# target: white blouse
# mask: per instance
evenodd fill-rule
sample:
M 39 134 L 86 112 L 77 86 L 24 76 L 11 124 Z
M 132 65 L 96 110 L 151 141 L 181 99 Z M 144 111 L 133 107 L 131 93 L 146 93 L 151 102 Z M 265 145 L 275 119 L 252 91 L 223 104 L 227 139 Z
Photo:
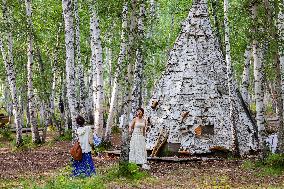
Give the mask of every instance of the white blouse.
M 91 132 L 92 131 L 90 126 L 85 126 L 83 127 L 78 127 L 77 132 L 79 139 L 80 145 L 82 149 L 82 153 L 86 153 L 91 152 L 91 147 L 89 143 L 89 138 L 91 134 L 92 137 Z

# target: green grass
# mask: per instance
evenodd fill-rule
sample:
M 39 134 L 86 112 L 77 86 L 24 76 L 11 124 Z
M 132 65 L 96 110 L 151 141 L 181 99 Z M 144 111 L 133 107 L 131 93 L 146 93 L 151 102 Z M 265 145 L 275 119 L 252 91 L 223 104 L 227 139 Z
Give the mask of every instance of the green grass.
M 282 174 L 283 172 L 284 174 L 284 154 L 269 154 L 267 158 L 262 161 L 260 160 L 254 162 L 249 160 L 245 161 L 242 165 L 242 168 L 247 169 L 258 170 L 260 171 L 256 172 L 257 176 L 277 176 Z
M 143 180 L 149 178 L 149 174 L 147 172 L 141 171 L 137 165 L 133 164 L 128 164 L 130 172 L 130 175 L 126 177 L 122 177 L 121 173 L 119 169 L 119 165 L 116 164 L 111 167 L 103 167 L 96 170 L 98 175 L 90 177 L 76 177 L 76 178 L 68 176 L 71 172 L 71 167 L 69 166 L 61 170 L 51 177 L 43 176 L 36 178 L 31 178 L 21 179 L 17 182 L 12 182 L 1 180 L 2 186 L 3 187 L 11 188 L 15 187 L 19 187 L 23 189 L 100 189 L 107 188 L 108 185 L 112 183 L 112 184 L 124 186 L 127 185 L 134 186 L 138 187 Z

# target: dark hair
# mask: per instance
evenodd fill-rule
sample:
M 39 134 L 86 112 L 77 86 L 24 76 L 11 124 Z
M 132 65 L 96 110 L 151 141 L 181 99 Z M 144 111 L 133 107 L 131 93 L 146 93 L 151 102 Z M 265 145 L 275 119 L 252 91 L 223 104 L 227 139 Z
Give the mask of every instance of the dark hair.
M 141 110 L 144 116 L 144 109 L 140 107 L 140 108 L 137 109 L 136 112 L 140 110 Z
M 82 116 L 78 115 L 76 119 L 76 122 L 79 126 L 83 126 L 85 122 L 85 120 Z

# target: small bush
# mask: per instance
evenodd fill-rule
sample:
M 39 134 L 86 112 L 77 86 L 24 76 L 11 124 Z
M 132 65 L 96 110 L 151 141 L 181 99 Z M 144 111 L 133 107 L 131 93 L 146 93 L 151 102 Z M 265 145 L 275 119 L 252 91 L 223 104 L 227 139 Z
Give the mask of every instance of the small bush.
M 112 146 L 111 142 L 109 141 L 103 141 L 96 147 L 95 148 L 95 152 L 98 153 L 102 152 L 111 148 Z
M 13 140 L 12 144 L 15 148 L 16 146 L 16 150 L 24 150 L 37 147 L 41 145 L 42 144 L 35 144 L 32 142 L 32 138 L 31 134 L 29 135 L 23 135 L 22 140 L 23 140 L 21 146 L 17 146 L 16 141 L 16 139 Z
M 139 180 L 140 179 L 148 176 L 148 173 L 140 170 L 140 167 L 133 163 L 123 162 L 122 161 L 119 165 L 118 172 L 117 170 L 118 177 L 125 177 L 129 179 L 135 180 Z
M 246 160 L 246 162 L 245 160 L 241 166 L 242 168 L 247 169 L 254 169 L 255 167 L 255 166 L 254 162 L 250 161 L 251 160 Z
M 267 175 L 279 175 L 283 173 L 284 171 L 284 155 L 282 154 L 269 154 L 266 159 L 253 162 L 251 161 L 245 161 L 242 165 L 243 168 L 248 169 L 255 169 L 257 168 L 261 170 L 261 171 L 258 175 L 262 176 Z
M 12 141 L 13 140 L 12 133 L 13 132 L 11 132 L 9 127 L 5 127 L 0 129 L 0 134 L 2 137 L 4 139 L 8 141 Z
M 270 154 L 264 162 L 265 165 L 274 169 L 276 169 L 280 171 L 280 172 L 284 171 L 284 154 Z
M 59 136 L 54 140 L 59 141 L 72 141 L 72 130 L 69 130 L 65 131 L 63 135 Z
M 112 135 L 113 134 L 116 134 L 121 133 L 121 132 L 118 126 L 113 126 L 111 130 Z

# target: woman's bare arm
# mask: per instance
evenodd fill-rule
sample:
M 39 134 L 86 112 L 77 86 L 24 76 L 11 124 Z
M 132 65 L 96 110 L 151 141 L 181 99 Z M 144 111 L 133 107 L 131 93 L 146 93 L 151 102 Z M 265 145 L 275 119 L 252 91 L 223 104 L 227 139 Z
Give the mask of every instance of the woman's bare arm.
M 146 118 L 144 121 L 145 121 L 145 127 L 143 129 L 143 135 L 144 137 L 146 133 L 147 123 Z
M 130 135 L 131 135 L 135 125 L 135 119 L 133 119 L 129 126 L 129 131 Z

